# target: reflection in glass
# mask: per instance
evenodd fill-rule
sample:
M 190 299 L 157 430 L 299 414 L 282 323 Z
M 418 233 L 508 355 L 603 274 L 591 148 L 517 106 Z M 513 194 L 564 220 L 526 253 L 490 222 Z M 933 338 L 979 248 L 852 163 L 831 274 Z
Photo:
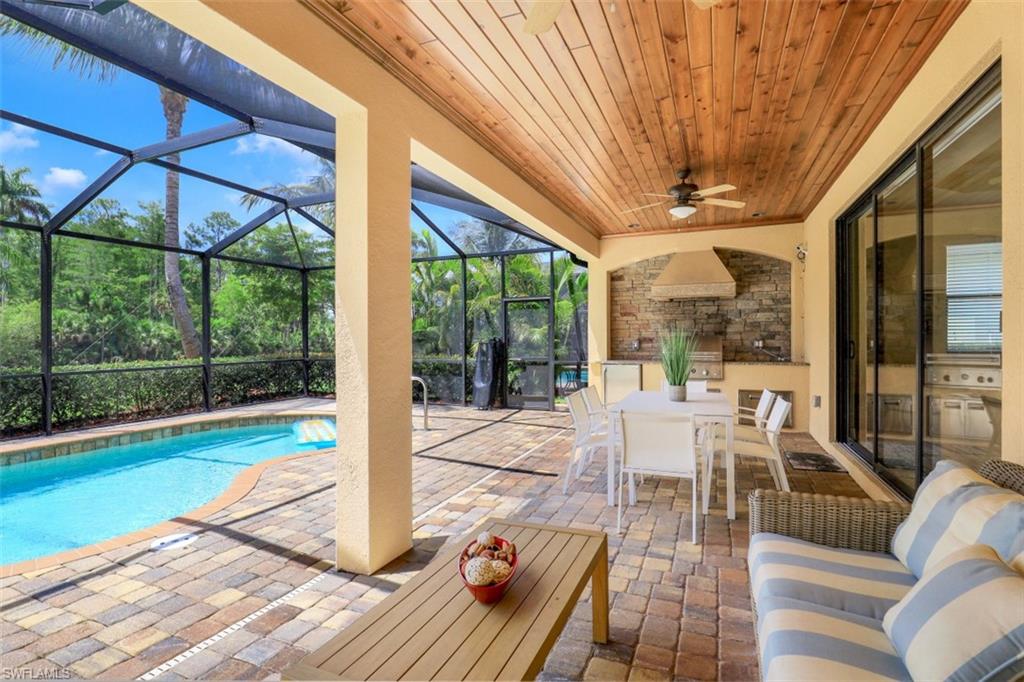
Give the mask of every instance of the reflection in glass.
M 871 459 L 874 452 L 875 415 L 874 410 L 875 353 L 874 272 L 874 228 L 873 209 L 869 204 L 860 214 L 848 220 L 844 232 L 848 279 L 844 294 L 846 298 L 845 307 L 850 334 L 845 351 L 847 355 L 846 370 L 847 400 L 846 441 L 858 444 Z
M 942 458 L 954 458 L 974 467 L 1001 454 L 1002 249 L 1001 236 L 1001 98 L 998 83 L 978 98 L 975 104 L 924 144 L 924 302 L 926 369 L 925 385 L 927 409 L 923 467 L 926 474 Z
M 917 172 L 913 165 L 899 172 L 876 193 L 877 239 L 875 259 L 877 291 L 876 312 L 878 320 L 876 414 L 877 425 L 876 466 L 912 489 L 915 483 L 917 455 L 914 434 L 914 416 L 916 412 L 918 319 L 917 312 Z

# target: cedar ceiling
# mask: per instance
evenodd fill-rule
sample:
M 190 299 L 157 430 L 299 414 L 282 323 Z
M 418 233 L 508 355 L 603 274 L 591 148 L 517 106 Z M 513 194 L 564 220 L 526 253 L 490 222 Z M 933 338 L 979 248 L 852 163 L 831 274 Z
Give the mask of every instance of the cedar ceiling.
M 574 0 L 564 6 L 553 29 L 536 37 L 522 31 L 529 3 L 522 0 L 406 0 L 304 0 L 314 11 L 597 235 L 787 222 L 805 217 L 885 113 L 966 4 L 966 0 L 721 0 L 713 9 L 700 9 L 689 0 Z M 661 193 L 676 182 L 675 169 L 691 166 L 695 183 L 704 187 L 727 182 L 739 188 L 718 197 L 747 201 L 745 209 L 701 207 L 689 220 L 672 221 L 664 206 L 623 215 L 622 211 L 658 200 L 642 193 Z

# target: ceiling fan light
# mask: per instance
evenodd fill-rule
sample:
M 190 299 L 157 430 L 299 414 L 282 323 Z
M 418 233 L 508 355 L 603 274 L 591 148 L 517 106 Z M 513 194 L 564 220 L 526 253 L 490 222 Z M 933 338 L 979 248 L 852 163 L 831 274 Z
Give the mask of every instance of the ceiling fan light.
M 679 204 L 669 209 L 669 213 L 676 219 L 684 219 L 693 215 L 697 210 L 695 206 L 687 204 Z

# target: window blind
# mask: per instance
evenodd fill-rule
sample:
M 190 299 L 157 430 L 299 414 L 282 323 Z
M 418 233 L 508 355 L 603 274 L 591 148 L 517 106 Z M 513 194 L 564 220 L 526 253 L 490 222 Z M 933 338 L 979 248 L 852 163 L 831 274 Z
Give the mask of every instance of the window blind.
M 1002 343 L 1001 320 L 1002 296 L 1002 246 L 1000 242 L 948 245 L 946 251 L 947 347 L 950 352 L 985 352 L 1000 351 Z

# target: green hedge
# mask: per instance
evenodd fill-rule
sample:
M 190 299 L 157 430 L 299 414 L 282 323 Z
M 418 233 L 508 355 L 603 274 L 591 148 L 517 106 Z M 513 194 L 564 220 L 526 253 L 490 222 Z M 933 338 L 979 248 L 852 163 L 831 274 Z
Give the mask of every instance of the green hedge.
M 125 422 L 203 410 L 202 368 L 198 366 L 181 369 L 162 369 L 94 374 L 53 375 L 53 429 L 60 430 L 113 422 Z
M 215 407 L 227 407 L 302 395 L 303 387 L 303 370 L 301 361 L 236 365 L 213 365 L 212 380 L 213 399 Z
M 6 438 L 37 433 L 43 429 L 42 401 L 43 396 L 41 375 L 34 377 L 0 377 L 0 437 Z
M 62 374 L 58 369 L 53 376 L 53 429 L 57 431 L 111 423 L 126 422 L 201 411 L 203 407 L 203 374 L 201 365 L 183 368 L 168 367 L 173 362 L 134 362 L 117 364 L 75 366 L 73 370 L 118 369 L 129 370 L 89 374 Z M 225 407 L 299 396 L 303 394 L 303 362 L 298 360 L 283 362 L 257 362 L 253 364 L 214 364 L 212 368 L 212 394 L 214 407 Z M 0 436 L 5 438 L 38 434 L 43 430 L 42 376 L 1 376 L 0 381 Z M 309 368 L 310 395 L 333 396 L 335 389 L 334 359 L 312 359 Z
M 428 388 L 429 399 L 433 401 L 448 402 L 462 402 L 462 375 L 461 358 L 456 362 L 447 361 L 433 359 L 413 359 L 413 374 L 424 379 Z M 422 389 L 417 381 L 412 386 L 413 401 L 417 402 L 422 401 Z

